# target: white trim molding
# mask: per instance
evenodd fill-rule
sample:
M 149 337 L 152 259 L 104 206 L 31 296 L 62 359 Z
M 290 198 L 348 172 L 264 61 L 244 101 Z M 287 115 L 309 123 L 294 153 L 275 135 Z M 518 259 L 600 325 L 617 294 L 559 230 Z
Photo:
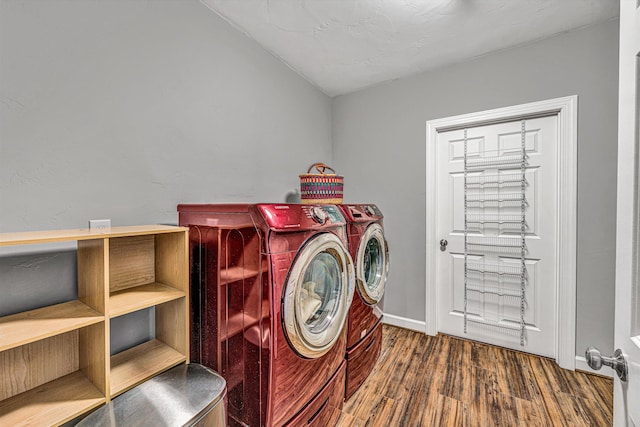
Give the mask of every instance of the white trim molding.
M 425 322 L 393 315 L 385 313 L 382 319 L 382 323 L 403 328 L 419 332 L 424 332 L 425 328 Z
M 437 235 L 437 210 L 436 201 L 437 175 L 436 143 L 438 133 L 458 128 L 471 127 L 543 116 L 556 115 L 558 119 L 557 178 L 557 217 L 556 265 L 557 313 L 555 357 L 560 367 L 574 371 L 576 365 L 575 340 L 576 315 L 577 195 L 577 96 L 559 98 L 429 121 L 426 124 L 426 267 L 426 303 L 425 332 L 429 335 L 436 335 L 438 331 L 437 320 L 438 316 L 436 275 Z

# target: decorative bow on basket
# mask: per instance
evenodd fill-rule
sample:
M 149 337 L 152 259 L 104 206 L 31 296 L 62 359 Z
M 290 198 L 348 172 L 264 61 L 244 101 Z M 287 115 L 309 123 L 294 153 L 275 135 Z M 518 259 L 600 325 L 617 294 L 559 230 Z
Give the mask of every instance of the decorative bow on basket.
M 304 204 L 341 204 L 343 200 L 343 191 L 344 177 L 336 174 L 334 169 L 323 163 L 314 163 L 308 169 L 307 173 L 299 175 L 300 179 L 301 201 Z M 310 173 L 315 166 L 316 173 Z M 332 173 L 325 173 L 328 169 Z

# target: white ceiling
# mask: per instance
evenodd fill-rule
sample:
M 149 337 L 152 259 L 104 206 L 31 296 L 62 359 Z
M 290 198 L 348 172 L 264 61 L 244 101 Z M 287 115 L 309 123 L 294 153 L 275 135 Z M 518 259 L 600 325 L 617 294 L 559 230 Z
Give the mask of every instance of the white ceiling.
M 335 96 L 444 65 L 465 60 L 494 51 L 529 42 L 612 18 L 619 15 L 619 0 L 200 0 L 208 7 L 261 45 L 306 79 L 330 96 Z

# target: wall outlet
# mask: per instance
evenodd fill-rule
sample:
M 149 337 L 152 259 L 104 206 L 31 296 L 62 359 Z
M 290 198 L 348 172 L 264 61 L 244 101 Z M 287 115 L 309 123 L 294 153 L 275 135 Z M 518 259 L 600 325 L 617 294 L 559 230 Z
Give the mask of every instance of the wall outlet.
M 107 230 L 111 228 L 111 220 L 109 219 L 104 219 L 100 220 L 89 220 L 89 229 L 92 230 Z

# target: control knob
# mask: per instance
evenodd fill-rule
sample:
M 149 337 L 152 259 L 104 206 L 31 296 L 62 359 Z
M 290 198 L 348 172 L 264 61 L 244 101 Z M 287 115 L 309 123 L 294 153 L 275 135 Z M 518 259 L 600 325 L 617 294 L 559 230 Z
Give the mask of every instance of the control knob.
M 312 217 L 313 220 L 320 224 L 324 224 L 327 220 L 328 217 L 326 212 L 321 208 L 316 206 L 311 209 L 311 213 Z
M 365 206 L 364 209 L 365 213 L 370 216 L 374 216 L 375 214 L 375 213 L 374 209 L 370 206 Z

